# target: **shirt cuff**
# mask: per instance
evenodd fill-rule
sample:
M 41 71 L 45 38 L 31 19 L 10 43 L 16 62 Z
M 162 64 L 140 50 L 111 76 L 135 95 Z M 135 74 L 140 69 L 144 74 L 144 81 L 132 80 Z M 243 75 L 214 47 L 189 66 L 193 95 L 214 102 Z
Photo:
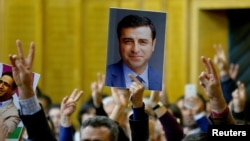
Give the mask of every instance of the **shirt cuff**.
M 20 114 L 23 115 L 31 115 L 39 111 L 40 109 L 41 111 L 41 106 L 40 106 L 38 101 L 35 95 L 33 97 L 26 99 L 19 100 L 20 108 L 20 112 L 21 110 Z
M 228 115 L 229 110 L 228 105 L 224 110 L 223 112 L 219 113 L 218 113 L 211 111 L 211 117 L 214 118 L 223 118 L 227 113 Z

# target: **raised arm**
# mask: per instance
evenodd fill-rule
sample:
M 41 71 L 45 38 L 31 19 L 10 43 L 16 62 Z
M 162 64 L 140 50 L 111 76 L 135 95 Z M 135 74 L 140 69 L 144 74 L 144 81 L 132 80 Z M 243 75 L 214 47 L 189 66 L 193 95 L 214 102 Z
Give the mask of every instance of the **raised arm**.
M 72 114 L 74 113 L 76 109 L 76 105 L 78 101 L 83 93 L 83 91 L 76 89 L 74 89 L 71 94 L 70 96 L 65 96 L 62 101 L 61 103 L 61 107 L 60 111 L 61 115 L 60 120 L 60 125 L 61 123 L 60 129 L 59 140 L 62 141 L 73 141 L 73 135 L 74 135 L 71 118 Z
M 19 96 L 19 102 L 20 106 L 19 115 L 27 131 L 28 135 L 28 139 L 33 140 L 49 140 L 54 141 L 55 139 L 50 128 L 46 117 L 44 112 L 41 108 L 37 99 L 37 98 L 34 93 L 33 86 L 33 76 L 32 67 L 34 59 L 35 51 L 35 46 L 33 42 L 31 42 L 28 56 L 26 57 L 25 57 L 22 46 L 20 40 L 17 40 L 16 45 L 17 45 L 18 55 L 9 55 L 9 58 L 12 65 L 13 76 L 15 81 L 17 85 Z
M 227 103 L 228 104 L 232 99 L 232 93 L 237 87 L 235 79 L 236 79 L 239 70 L 239 66 L 240 65 L 236 64 L 231 63 L 229 66 L 229 63 L 224 50 L 223 51 L 222 45 L 218 44 L 219 45 L 215 44 L 214 46 L 216 53 L 214 57 L 214 63 L 218 66 L 220 77 L 221 85 L 224 97 Z
M 129 75 L 129 76 L 133 81 L 129 89 L 130 95 L 130 100 L 132 104 L 133 113 L 134 114 L 130 116 L 129 120 L 131 132 L 132 141 L 147 141 L 149 137 L 149 123 L 148 116 L 145 112 L 145 106 L 143 102 L 144 85 L 134 76 L 133 75 Z
M 221 88 L 220 81 L 218 77 L 213 63 L 210 58 L 206 58 L 203 56 L 202 55 L 201 60 L 205 67 L 205 71 L 202 72 L 199 77 L 200 83 L 204 90 L 211 103 L 211 113 L 212 111 L 211 117 L 216 119 L 219 118 L 224 118 L 226 119 L 223 123 L 231 124 L 235 124 L 235 122 L 231 114 L 228 109 L 227 104 L 223 96 L 222 90 Z M 214 124 L 219 124 L 218 122 Z

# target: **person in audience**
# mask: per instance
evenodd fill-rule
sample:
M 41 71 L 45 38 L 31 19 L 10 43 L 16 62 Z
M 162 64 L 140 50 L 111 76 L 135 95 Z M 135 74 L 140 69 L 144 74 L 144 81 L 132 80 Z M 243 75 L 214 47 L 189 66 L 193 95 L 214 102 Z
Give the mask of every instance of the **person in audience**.
M 131 101 L 132 105 L 132 109 L 133 113 L 129 116 L 129 122 L 131 134 L 131 137 L 132 141 L 148 141 L 149 137 L 149 118 L 145 111 L 145 105 L 143 101 L 144 86 L 134 75 L 130 74 L 129 75 L 130 79 L 133 81 L 129 89 L 130 96 L 129 100 Z
M 35 93 L 37 97 L 39 102 L 43 107 L 43 109 L 47 116 L 49 108 L 52 103 L 52 102 L 51 98 L 47 95 L 43 93 L 39 87 L 36 87 L 36 89 Z
M 162 126 L 164 131 L 165 139 L 168 141 L 179 141 L 184 137 L 184 133 L 182 127 L 182 125 L 180 125 L 175 117 L 168 111 L 167 107 L 164 106 L 160 101 L 160 92 L 158 91 L 152 91 L 150 95 L 151 107 L 155 113 L 160 122 Z
M 113 114 L 112 112 L 110 117 L 101 115 L 97 115 L 93 117 L 86 119 L 82 124 L 80 128 L 80 140 L 102 140 L 102 138 L 104 138 L 108 140 L 116 140 L 114 141 L 120 140 L 118 141 L 125 140 L 118 136 L 120 136 L 119 130 L 120 132 L 119 125 L 116 121 L 116 118 L 119 117 L 120 107 L 116 107 L 118 108 L 114 108 L 114 112 Z M 133 114 L 130 117 L 129 123 L 130 123 L 132 141 L 147 141 L 148 139 L 149 125 L 148 117 L 146 113 L 145 112 L 144 105 L 142 99 L 143 98 L 144 86 L 135 76 L 131 75 L 130 78 L 136 82 L 132 83 L 130 90 L 130 99 L 132 103 Z M 62 124 L 60 127 L 61 133 L 62 131 L 65 136 L 67 133 L 67 137 L 71 137 L 71 139 L 67 139 L 67 141 L 69 141 L 73 140 L 73 136 L 72 132 L 64 130 L 67 127 Z M 111 128 L 115 128 L 117 129 L 117 138 L 111 138 L 110 131 Z M 66 137 L 63 137 L 60 132 L 59 140 L 62 141 L 66 141 Z M 72 109 L 72 113 L 67 115 L 69 116 L 75 111 L 73 110 Z M 116 133 L 115 131 L 112 131 L 112 134 Z M 105 119 L 100 121 L 99 117 L 100 119 Z M 113 91 L 114 93 L 114 88 Z M 71 118 L 66 118 L 69 119 Z
M 101 140 L 108 141 L 119 141 L 118 138 L 119 132 L 118 125 L 113 120 L 106 116 L 95 116 L 95 117 L 87 119 L 87 120 L 82 123 L 80 131 L 81 133 L 80 135 L 81 141 L 86 141 L 93 140 L 97 141 Z
M 60 118 L 61 114 L 60 109 L 61 105 L 58 103 L 52 103 L 49 108 L 48 111 L 48 118 L 52 121 L 52 125 L 54 130 L 55 137 L 58 139 L 59 139 L 60 127 Z
M 224 51 L 221 44 L 215 44 L 214 47 L 216 51 L 216 53 L 213 60 L 214 60 L 214 62 L 217 66 L 219 70 L 220 78 L 223 94 L 228 105 L 232 98 L 232 93 L 236 88 L 237 90 L 237 82 L 235 81 L 239 70 L 239 66 L 240 65 L 231 63 L 229 68 L 229 65 L 228 60 Z
M 93 102 L 92 98 L 89 98 L 88 100 L 82 103 L 79 110 L 78 111 L 77 118 L 79 126 L 80 127 L 81 125 L 86 119 L 96 116 L 96 110 L 93 104 Z M 74 141 L 80 141 L 80 129 L 78 128 L 75 132 L 74 137 Z
M 236 122 L 231 113 L 228 106 L 226 101 L 223 95 L 223 92 L 221 86 L 220 79 L 218 76 L 214 65 L 210 58 L 206 58 L 202 55 L 201 59 L 206 71 L 201 72 L 201 73 L 199 77 L 199 82 L 207 96 L 211 104 L 211 112 L 209 116 L 209 119 L 213 125 L 236 125 Z M 203 141 L 208 139 L 208 137 L 207 133 L 202 132 L 200 133 L 192 134 L 187 136 L 182 139 L 182 141 L 190 141 L 194 139 L 198 141 Z
M 239 81 L 236 80 L 239 70 L 239 65 L 237 64 L 229 63 L 224 50 L 223 49 L 221 44 L 215 44 L 214 47 L 216 51 L 216 53 L 214 57 L 214 63 L 218 66 L 219 70 L 221 83 L 223 94 L 226 100 L 227 104 L 229 104 L 230 110 L 238 124 L 247 124 L 250 122 L 249 109 L 250 105 L 249 107 L 250 102 L 247 99 L 247 97 L 245 85 L 243 82 Z
M 245 87 L 245 84 L 240 81 L 237 82 L 238 88 L 232 92 L 232 100 L 228 103 L 231 112 L 237 123 L 238 124 L 250 124 L 249 118 L 248 120 L 247 117 L 247 113 L 246 109 L 247 99 L 247 91 Z
M 76 105 L 83 93 L 83 91 L 75 88 L 72 92 L 70 96 L 65 96 L 62 100 L 60 110 L 60 126 L 59 141 L 73 141 L 74 135 L 74 130 L 73 125 L 71 121 L 72 120 L 71 117 L 73 113 L 76 109 Z
M 209 119 L 207 118 L 206 107 L 206 101 L 203 96 L 199 93 L 197 93 L 197 95 L 192 97 L 188 97 L 182 96 L 178 99 L 176 103 L 177 105 L 180 109 L 182 114 L 183 120 L 183 128 L 185 136 L 187 135 L 196 133 L 201 132 L 207 132 L 208 130 L 208 125 L 210 125 Z M 190 108 L 191 107 L 193 108 Z
M 10 54 L 9 57 L 12 67 L 13 77 L 16 83 L 19 95 L 19 105 L 20 103 L 19 115 L 27 131 L 28 136 L 28 140 L 37 141 L 56 141 L 56 140 L 50 129 L 46 116 L 43 110 L 41 105 L 39 103 L 34 91 L 33 86 L 33 81 L 32 68 L 34 59 L 35 51 L 35 46 L 33 42 L 31 42 L 28 56 L 26 58 L 23 51 L 22 45 L 20 40 L 17 40 L 16 42 L 18 53 L 18 55 L 14 54 L 14 55 Z
M 3 72 L 0 79 L 0 119 L 3 119 L 1 120 L 0 121 L 2 126 L 0 128 L 2 128 L 2 130 L 7 130 L 8 135 L 7 133 L 5 137 L 5 138 L 15 130 L 18 125 L 20 121 L 20 118 L 18 114 L 18 110 L 14 103 L 13 98 L 12 96 L 16 93 L 17 87 L 17 86 L 13 78 L 13 75 L 11 71 L 7 72 Z

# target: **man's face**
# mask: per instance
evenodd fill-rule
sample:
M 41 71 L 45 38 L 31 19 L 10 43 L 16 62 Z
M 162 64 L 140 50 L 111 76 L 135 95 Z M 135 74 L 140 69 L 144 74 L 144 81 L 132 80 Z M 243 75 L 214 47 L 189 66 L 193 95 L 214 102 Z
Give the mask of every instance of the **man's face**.
M 156 40 L 153 40 L 152 37 L 151 30 L 149 26 L 141 26 L 139 27 L 133 27 L 123 28 L 121 31 L 121 36 L 119 40 L 119 42 L 120 54 L 123 61 L 129 68 L 138 73 L 139 70 L 139 73 L 143 72 L 154 50 Z
M 189 127 L 187 126 L 192 126 L 196 124 L 194 119 L 194 115 L 192 109 L 190 109 L 186 108 L 183 98 L 181 101 L 180 99 L 177 103 L 177 105 L 180 109 L 183 117 L 183 125 Z
M 83 130 L 82 128 L 81 135 L 81 141 L 110 141 L 110 138 L 111 134 L 109 129 L 108 128 L 103 126 L 99 127 L 94 127 L 89 126 L 85 127 Z
M 7 95 L 11 95 L 16 91 L 12 89 L 12 88 L 14 81 L 15 80 L 11 79 L 13 78 L 7 75 L 5 75 L 1 77 L 0 82 L 0 96 Z

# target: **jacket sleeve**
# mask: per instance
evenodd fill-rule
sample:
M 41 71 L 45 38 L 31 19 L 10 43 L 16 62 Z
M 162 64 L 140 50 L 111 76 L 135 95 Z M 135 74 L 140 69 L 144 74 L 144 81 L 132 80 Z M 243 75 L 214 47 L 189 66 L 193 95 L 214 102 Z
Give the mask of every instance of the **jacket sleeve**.
M 31 115 L 22 115 L 20 109 L 19 111 L 19 115 L 27 131 L 28 137 L 29 140 L 36 141 L 56 141 L 55 136 L 53 135 L 48 123 L 48 121 L 43 110 L 44 109 L 40 109 L 39 111 Z

